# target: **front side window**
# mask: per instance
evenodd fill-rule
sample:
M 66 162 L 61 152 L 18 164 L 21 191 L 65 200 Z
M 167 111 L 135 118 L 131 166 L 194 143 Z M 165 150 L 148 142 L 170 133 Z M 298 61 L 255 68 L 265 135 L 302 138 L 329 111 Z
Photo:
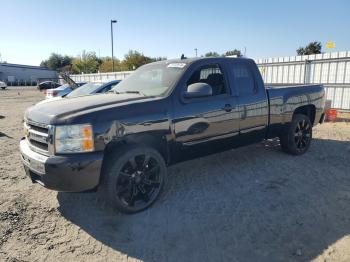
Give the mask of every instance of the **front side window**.
M 215 64 L 214 65 L 210 65 L 201 67 L 197 70 L 195 71 L 187 82 L 187 86 L 196 83 L 206 83 L 212 87 L 212 95 L 214 96 L 216 95 L 227 94 L 227 89 L 225 85 L 224 76 L 222 71 L 219 66 L 220 65 Z

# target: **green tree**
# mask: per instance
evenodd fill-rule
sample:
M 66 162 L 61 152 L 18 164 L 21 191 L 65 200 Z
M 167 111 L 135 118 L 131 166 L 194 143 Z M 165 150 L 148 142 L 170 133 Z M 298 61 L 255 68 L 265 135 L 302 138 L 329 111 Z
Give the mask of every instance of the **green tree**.
M 151 58 L 153 62 L 167 60 L 167 57 L 154 57 L 156 58 Z
M 65 55 L 64 56 L 56 53 L 52 53 L 48 59 L 41 62 L 40 66 L 46 67 L 53 70 L 61 71 L 68 71 L 71 64 L 72 64 L 73 58 L 69 56 Z
M 102 62 L 99 68 L 99 71 L 102 72 L 112 72 L 113 65 L 111 57 L 104 57 L 106 58 L 102 58 Z M 114 65 L 115 71 L 121 71 L 121 64 L 120 60 L 116 59 L 114 59 Z
M 220 55 L 216 52 L 209 52 L 205 54 L 205 57 L 220 57 Z
M 95 52 L 86 52 L 85 49 L 82 53 L 81 57 L 75 58 L 72 63 L 73 65 L 72 69 L 74 73 L 95 73 L 97 72 L 102 61 L 98 58 L 97 57 Z
M 146 56 L 139 52 L 134 50 L 130 50 L 125 56 L 124 60 L 121 63 L 121 69 L 124 70 L 134 70 L 143 65 L 151 62 L 155 61 L 154 58 L 151 58 Z
M 102 72 L 112 72 L 112 61 L 111 57 L 98 58 L 95 52 L 87 52 L 84 50 L 81 56 L 74 58 L 53 53 L 48 59 L 41 62 L 41 66 L 43 66 L 63 72 L 70 72 L 79 74 L 82 73 L 95 73 L 99 71 Z M 114 59 L 114 70 L 117 71 L 133 70 L 143 65 L 148 63 L 157 61 L 166 60 L 166 57 L 157 57 L 153 58 L 146 56 L 141 53 L 137 51 L 130 50 L 125 56 L 123 61 L 117 60 L 119 59 Z
M 301 47 L 296 50 L 298 55 L 303 55 L 320 54 L 322 51 L 322 46 L 320 42 L 315 41 L 310 43 L 305 47 Z
M 233 50 L 232 50 L 225 52 L 226 53 L 222 56 L 234 56 L 241 57 L 243 56 L 240 50 L 236 49 Z

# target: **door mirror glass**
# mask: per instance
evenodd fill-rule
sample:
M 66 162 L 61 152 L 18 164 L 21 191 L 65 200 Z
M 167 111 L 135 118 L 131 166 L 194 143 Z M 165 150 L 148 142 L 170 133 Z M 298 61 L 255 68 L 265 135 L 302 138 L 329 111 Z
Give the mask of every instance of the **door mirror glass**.
M 193 83 L 195 84 L 190 84 L 187 88 L 186 92 L 184 93 L 184 97 L 187 98 L 194 98 L 207 97 L 212 95 L 212 87 L 209 85 L 205 83 Z

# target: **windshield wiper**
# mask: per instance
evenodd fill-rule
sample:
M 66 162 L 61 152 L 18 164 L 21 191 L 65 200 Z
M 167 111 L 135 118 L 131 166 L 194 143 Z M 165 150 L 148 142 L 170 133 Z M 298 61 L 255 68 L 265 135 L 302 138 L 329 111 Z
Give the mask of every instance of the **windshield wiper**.
M 114 90 L 112 91 L 116 94 L 140 94 L 147 97 L 148 96 L 144 93 L 140 91 L 134 90 L 120 92 L 116 90 Z

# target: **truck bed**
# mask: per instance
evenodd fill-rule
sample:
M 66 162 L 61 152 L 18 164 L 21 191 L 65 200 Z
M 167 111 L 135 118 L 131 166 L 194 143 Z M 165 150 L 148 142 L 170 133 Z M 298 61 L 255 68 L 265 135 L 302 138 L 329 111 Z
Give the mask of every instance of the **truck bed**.
M 278 136 L 283 125 L 291 121 L 294 112 L 296 108 L 305 107 L 305 110 L 311 110 L 314 116 L 311 120 L 314 125 L 316 125 L 320 119 L 323 111 L 325 100 L 325 93 L 322 85 L 296 85 L 294 86 L 266 86 L 269 104 L 269 128 L 267 136 L 268 138 Z

